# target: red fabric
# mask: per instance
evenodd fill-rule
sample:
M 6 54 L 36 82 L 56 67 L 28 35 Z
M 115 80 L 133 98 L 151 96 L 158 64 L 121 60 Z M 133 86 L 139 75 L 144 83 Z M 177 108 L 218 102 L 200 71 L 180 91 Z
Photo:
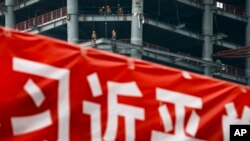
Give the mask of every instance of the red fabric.
M 222 117 L 227 115 L 225 108 L 225 104 L 230 103 L 234 104 L 238 115 L 236 118 L 241 119 L 244 112 L 244 108 L 250 108 L 250 89 L 247 87 L 191 73 L 184 72 L 176 69 L 122 56 L 91 49 L 85 49 L 81 51 L 79 47 L 57 40 L 37 35 L 32 35 L 0 28 L 0 140 L 4 141 L 19 140 L 58 140 L 58 94 L 59 80 L 13 70 L 13 58 L 23 59 L 64 69 L 69 71 L 69 113 L 69 137 L 64 140 L 91 140 L 91 120 L 89 115 L 83 113 L 83 102 L 94 102 L 101 107 L 101 136 L 103 141 L 107 127 L 108 113 L 113 109 L 108 109 L 108 83 L 113 82 L 122 83 L 135 82 L 142 95 L 141 97 L 125 96 L 118 96 L 117 100 L 119 104 L 124 104 L 144 109 L 144 119 L 140 120 L 135 120 L 135 140 L 151 140 L 153 130 L 176 136 L 175 129 L 176 119 L 175 104 L 157 100 L 156 95 L 157 88 L 168 90 L 199 98 L 202 103 L 202 108 L 196 109 L 189 107 L 185 107 L 185 116 L 184 129 L 186 129 L 192 111 L 195 111 L 200 118 L 195 136 L 192 136 L 185 131 L 185 136 L 203 140 L 216 141 L 223 141 Z M 19 135 L 14 135 L 11 121 L 11 117 L 34 115 L 49 109 L 51 113 L 52 124 L 42 129 Z M 24 89 L 24 85 L 30 78 L 40 88 L 46 98 L 38 108 L 32 99 Z M 173 129 L 167 132 L 164 129 L 163 122 L 160 116 L 158 108 L 163 105 L 167 106 L 173 123 Z M 101 86 L 102 95 L 94 97 L 91 91 L 87 76 L 94 73 L 97 73 Z M 126 139 L 125 126 L 125 117 L 119 114 L 117 134 L 115 134 L 115 140 L 121 141 Z M 29 121 L 26 125 L 29 126 Z

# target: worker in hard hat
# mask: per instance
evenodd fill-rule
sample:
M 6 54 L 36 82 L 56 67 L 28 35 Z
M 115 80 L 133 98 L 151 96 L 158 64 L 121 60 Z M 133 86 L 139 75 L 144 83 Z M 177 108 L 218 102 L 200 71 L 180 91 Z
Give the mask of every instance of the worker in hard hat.
M 97 46 L 96 45 L 96 41 L 97 37 L 95 30 L 94 32 L 94 29 L 91 36 L 92 38 L 91 42 L 93 47 Z
M 102 16 L 103 15 L 105 11 L 105 7 L 103 5 L 99 10 L 99 12 Z
M 92 40 L 96 40 L 97 36 L 95 31 L 93 29 L 92 36 Z
M 118 16 L 119 15 L 123 14 L 123 8 L 122 7 L 118 7 L 117 12 Z
M 112 33 L 112 39 L 115 40 L 116 40 L 117 35 L 115 30 L 113 28 Z
M 113 28 L 112 33 L 112 50 L 113 52 L 117 52 L 116 41 L 116 39 L 117 35 L 115 30 Z
M 107 14 L 111 14 L 111 9 L 108 4 L 106 7 L 106 12 Z

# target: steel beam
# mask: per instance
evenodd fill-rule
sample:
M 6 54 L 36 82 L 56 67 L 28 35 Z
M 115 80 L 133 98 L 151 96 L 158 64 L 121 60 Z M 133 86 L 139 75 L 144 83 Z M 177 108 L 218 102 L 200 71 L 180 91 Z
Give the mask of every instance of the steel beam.
M 246 35 L 245 37 L 246 41 L 246 46 L 249 46 L 250 44 L 250 0 L 246 0 L 246 12 L 247 20 L 246 33 L 245 31 Z M 247 84 L 250 85 L 250 58 L 246 58 L 246 72 L 247 80 L 248 78 Z
M 14 11 L 15 1 L 13 0 L 5 0 L 6 11 L 5 18 L 5 27 L 12 28 L 16 27 L 15 26 L 15 20 Z
M 243 16 L 234 14 L 224 11 L 221 9 L 216 9 L 214 13 L 218 15 L 224 16 L 225 17 L 230 18 L 234 20 L 238 20 L 239 21 L 247 23 L 245 22 L 247 22 L 247 18 Z
M 143 17 L 145 18 L 145 24 L 149 24 L 149 25 L 164 29 L 169 31 L 173 32 L 186 36 L 199 40 L 202 39 L 202 35 L 198 34 L 188 30 L 177 28 L 174 26 L 170 24 L 154 20 L 147 17 Z
M 80 15 L 79 18 L 79 22 L 89 22 L 102 21 L 106 21 L 110 22 L 115 21 L 131 21 L 131 15 L 126 15 L 114 16 L 112 15 L 104 17 L 105 16 L 95 15 Z M 58 19 L 56 19 L 38 26 L 32 29 L 26 30 L 28 32 L 35 33 L 44 32 L 51 29 L 64 25 L 67 23 L 66 20 L 67 17 L 65 16 Z
M 131 21 L 131 15 L 89 15 L 91 14 L 86 15 L 82 14 L 84 15 L 79 15 L 79 21 L 82 22 L 99 22 L 103 21 L 101 22 L 108 21 L 106 22 L 117 21 Z
M 203 40 L 202 58 L 204 60 L 208 61 L 212 61 L 213 47 L 212 41 L 213 31 L 213 12 L 212 10 L 213 0 L 203 0 L 204 9 L 203 14 L 202 30 L 203 36 L 204 37 Z M 207 65 L 206 65 L 204 69 L 204 74 L 210 76 L 212 75 L 211 70 L 211 66 Z
M 14 9 L 17 10 L 21 9 L 36 3 L 40 2 L 42 0 L 29 0 L 25 1 L 21 1 L 21 2 L 16 4 Z
M 58 19 L 56 19 L 47 23 L 42 24 L 42 25 L 35 26 L 32 28 L 24 31 L 29 32 L 35 34 L 36 34 L 40 33 L 45 32 L 52 29 L 66 24 L 67 23 L 66 20 L 66 16 L 65 16 L 63 17 L 62 17 Z
M 19 10 L 26 7 L 41 1 L 42 0 L 29 0 L 25 1 L 21 1 L 20 3 L 16 3 L 14 7 L 14 11 Z M 0 10 L 0 16 L 6 15 L 5 14 L 5 7 L 1 7 Z
M 134 45 L 142 46 L 143 40 L 142 42 L 143 29 L 142 20 L 144 20 L 143 13 L 143 4 L 144 0 L 132 0 L 132 9 L 131 26 L 131 44 L 136 44 Z M 131 57 L 137 58 L 141 58 L 141 55 L 140 50 L 135 49 L 131 49 Z
M 241 46 L 241 45 L 230 42 L 225 41 L 221 40 L 216 40 L 218 41 L 214 41 L 214 45 L 220 46 L 230 49 L 236 49 L 243 46 Z
M 187 5 L 188 5 L 198 8 L 203 8 L 203 5 L 200 3 L 196 2 L 192 0 L 177 0 L 178 2 L 183 3 Z
M 222 9 L 220 9 L 216 7 L 212 8 L 214 9 L 214 13 L 218 15 L 219 15 L 229 18 L 236 20 L 242 21 L 243 22 L 247 22 L 247 18 L 243 16 L 234 14 L 232 13 L 228 13 L 230 12 L 225 11 Z M 178 2 L 183 3 L 187 5 L 189 5 L 200 9 L 204 9 L 204 6 L 200 3 L 194 2 L 196 1 L 188 0 L 177 0 Z
M 79 39 L 79 27 L 78 20 L 79 22 L 78 13 L 78 0 L 67 0 L 67 38 L 68 42 L 74 43 L 78 43 Z

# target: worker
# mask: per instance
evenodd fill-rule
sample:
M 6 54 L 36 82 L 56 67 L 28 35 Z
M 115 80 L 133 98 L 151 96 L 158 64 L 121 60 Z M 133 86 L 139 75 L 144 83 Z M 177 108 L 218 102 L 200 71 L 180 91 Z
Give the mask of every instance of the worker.
M 227 68 L 225 64 L 222 63 L 221 66 L 221 71 L 223 72 L 227 72 Z
M 103 5 L 99 10 L 99 12 L 102 16 L 103 15 L 105 11 L 105 7 Z
M 96 37 L 96 33 L 93 29 L 92 36 L 92 40 L 96 40 L 97 36 Z
M 115 30 L 113 28 L 112 33 L 112 41 L 111 39 L 112 43 L 112 50 L 113 52 L 117 52 L 116 41 L 116 39 L 117 35 Z
M 117 12 L 118 16 L 119 15 L 123 14 L 123 8 L 122 7 L 118 7 Z
M 117 35 L 115 30 L 113 28 L 112 33 L 112 40 L 116 40 Z
M 97 36 L 95 31 L 93 29 L 92 36 L 91 34 L 92 39 L 91 42 L 93 47 L 97 46 L 96 45 L 96 40 Z
M 111 14 L 111 9 L 108 4 L 106 7 L 106 12 L 107 14 Z
M 217 65 L 216 70 L 217 73 L 220 73 L 222 69 L 221 68 L 222 64 L 220 60 L 218 59 L 215 61 Z

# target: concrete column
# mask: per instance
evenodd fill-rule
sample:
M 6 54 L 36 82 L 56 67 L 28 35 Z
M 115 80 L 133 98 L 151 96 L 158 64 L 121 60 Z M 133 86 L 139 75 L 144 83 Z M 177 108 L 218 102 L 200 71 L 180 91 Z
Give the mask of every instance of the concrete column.
M 202 29 L 202 33 L 204 38 L 202 54 L 202 59 L 208 61 L 212 61 L 213 46 L 212 42 L 213 30 L 213 13 L 212 9 L 213 5 L 213 0 L 203 0 L 204 10 L 203 14 Z M 212 75 L 211 71 L 211 67 L 209 66 L 205 66 L 204 70 L 204 74 L 210 76 Z
M 5 18 L 5 27 L 10 28 L 14 28 L 15 26 L 15 19 L 14 12 L 15 0 L 5 0 L 6 11 Z
M 68 42 L 77 43 L 78 43 L 79 39 L 79 34 L 78 30 L 79 32 L 78 17 L 78 0 L 67 0 L 67 36 Z
M 246 11 L 247 23 L 246 30 L 246 34 L 245 38 L 246 42 L 246 44 L 245 42 L 246 46 L 250 46 L 250 0 L 246 0 Z M 250 85 L 250 58 L 246 58 L 246 70 L 247 84 Z
M 131 44 L 136 44 L 134 45 L 142 46 L 143 42 L 142 39 L 143 27 L 142 23 L 143 13 L 143 0 L 132 0 L 132 13 L 131 30 Z M 141 54 L 140 50 L 132 49 L 131 50 L 131 57 L 137 58 L 141 58 L 142 55 Z

